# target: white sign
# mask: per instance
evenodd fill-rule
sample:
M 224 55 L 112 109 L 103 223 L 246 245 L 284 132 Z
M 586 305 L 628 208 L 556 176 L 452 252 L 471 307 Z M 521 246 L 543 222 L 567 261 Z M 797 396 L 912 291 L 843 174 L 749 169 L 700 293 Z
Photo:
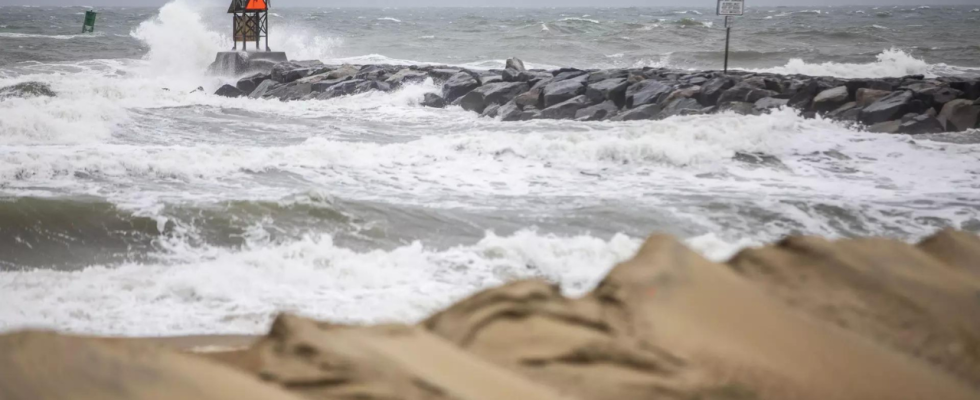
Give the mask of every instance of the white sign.
M 726 28 L 730 28 L 733 27 L 735 19 L 733 16 L 725 16 L 725 23 L 724 27 Z
M 727 16 L 736 15 L 740 16 L 744 14 L 744 0 L 718 0 L 717 15 L 722 15 Z

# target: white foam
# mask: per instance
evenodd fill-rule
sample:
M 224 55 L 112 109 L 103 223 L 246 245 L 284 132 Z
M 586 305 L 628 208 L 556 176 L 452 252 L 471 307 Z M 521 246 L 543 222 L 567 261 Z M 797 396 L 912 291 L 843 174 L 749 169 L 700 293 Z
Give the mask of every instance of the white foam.
M 87 39 L 97 38 L 105 36 L 103 32 L 96 32 L 87 34 L 71 35 L 53 35 L 31 34 L 7 32 L 0 32 L 0 37 L 7 38 L 35 38 L 46 39 L 63 40 L 80 39 L 78 38 Z M 6 25 L 0 25 L 0 28 L 6 28 Z
M 0 331 L 30 326 L 39 326 L 84 333 L 142 335 L 210 333 L 263 333 L 275 312 L 288 311 L 339 322 L 413 322 L 473 292 L 517 279 L 543 278 L 559 284 L 573 296 L 590 290 L 613 264 L 631 257 L 640 241 L 619 234 L 607 240 L 590 236 L 558 237 L 525 230 L 504 238 L 490 233 L 476 244 L 440 250 L 416 242 L 390 251 L 357 252 L 335 245 L 329 236 L 310 237 L 286 244 L 253 244 L 240 251 L 219 249 L 185 250 L 173 265 L 127 265 L 111 269 L 96 266 L 74 273 L 46 271 L 0 272 L 0 302 Z
M 567 17 L 559 20 L 559 21 L 564 22 L 587 22 L 595 24 L 600 24 L 600 21 L 592 19 L 583 18 L 575 17 Z
M 827 62 L 823 63 L 808 63 L 800 59 L 791 59 L 785 66 L 762 69 L 754 69 L 753 71 L 787 74 L 802 74 L 816 76 L 832 76 L 846 78 L 863 78 L 896 77 L 908 75 L 921 74 L 934 77 L 938 69 L 944 69 L 954 68 L 943 64 L 933 65 L 914 57 L 900 49 L 889 49 L 876 56 L 877 61 L 865 64 Z
M 379 21 L 388 21 L 392 22 L 401 23 L 402 21 L 398 19 L 391 17 L 384 17 L 376 19 Z

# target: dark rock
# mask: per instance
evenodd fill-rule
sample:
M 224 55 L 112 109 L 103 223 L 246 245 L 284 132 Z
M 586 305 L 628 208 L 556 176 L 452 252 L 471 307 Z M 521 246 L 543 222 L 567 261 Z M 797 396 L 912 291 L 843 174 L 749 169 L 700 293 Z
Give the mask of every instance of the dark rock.
M 391 86 L 384 82 L 375 81 L 374 79 L 369 81 L 365 81 L 358 83 L 355 87 L 354 93 L 363 93 L 373 91 L 382 91 L 386 92 L 391 90 Z
M 343 80 L 348 78 L 352 79 L 359 73 L 359 68 L 351 65 L 346 64 L 326 72 L 324 78 L 327 80 Z
M 498 110 L 502 107 L 498 104 L 492 104 L 488 106 L 487 106 L 480 115 L 482 117 L 496 118 L 498 114 Z
M 980 120 L 980 105 L 965 99 L 958 99 L 946 103 L 939 114 L 938 119 L 947 131 L 962 131 L 977 127 Z
M 527 110 L 523 111 L 520 117 L 520 121 L 526 121 L 536 119 L 540 119 L 541 117 L 541 111 L 537 110 Z
M 855 109 L 859 109 L 856 102 L 849 102 L 842 105 L 836 109 L 826 114 L 830 118 L 838 119 L 841 115 L 850 110 Z
M 519 121 L 523 112 L 521 108 L 512 100 L 499 108 L 497 111 L 497 116 L 503 121 Z
M 389 73 L 387 68 L 382 66 L 376 65 L 368 65 L 361 67 L 355 77 L 356 79 L 360 79 L 376 81 L 382 81 L 386 80 Z
M 324 91 L 315 97 L 322 100 L 354 94 L 359 92 L 359 88 L 364 89 L 366 82 L 372 82 L 358 79 L 348 79 L 329 87 Z
M 916 98 L 923 100 L 923 103 L 930 104 L 938 110 L 942 109 L 943 105 L 962 96 L 963 92 L 953 88 L 944 86 L 942 87 L 935 87 L 923 90 L 916 93 Z
M 279 83 L 289 83 L 310 75 L 315 71 L 325 66 L 319 61 L 289 61 L 276 64 L 272 69 L 270 78 Z
M 822 91 L 814 99 L 811 107 L 814 111 L 821 112 L 827 112 L 835 110 L 848 102 L 848 91 L 846 86 L 840 86 L 834 88 Z
M 923 114 L 924 115 L 919 115 L 905 122 L 901 123 L 898 132 L 906 134 L 916 134 L 939 133 L 944 131 L 942 124 L 934 117 Z
M 504 81 L 501 75 L 489 75 L 481 77 L 482 86 L 483 85 L 487 85 L 493 83 L 505 82 Z
M 259 73 L 240 79 L 235 86 L 243 93 L 248 94 L 252 93 L 262 82 L 271 78 L 271 74 L 262 73 Z
M 426 93 L 423 98 L 421 105 L 425 107 L 438 108 L 445 108 L 447 104 L 443 98 L 437 94 L 433 93 Z
M 891 91 L 878 90 L 874 89 L 865 88 L 861 88 L 856 91 L 856 105 L 861 108 L 865 107 L 890 94 L 891 94 Z
M 543 107 L 546 108 L 562 103 L 568 100 L 585 93 L 586 87 L 583 80 L 575 79 L 566 79 L 568 80 L 553 81 L 544 86 L 542 93 L 543 99 Z
M 897 120 L 891 121 L 886 121 L 874 124 L 868 127 L 868 132 L 879 133 L 897 133 L 901 126 L 902 122 Z
M 527 81 L 532 77 L 529 74 L 513 69 L 508 68 L 503 71 L 502 76 L 502 80 L 506 82 L 520 82 Z
M 845 86 L 847 87 L 850 97 L 855 98 L 859 89 L 865 89 L 889 92 L 893 91 L 896 87 L 892 84 L 881 80 L 865 79 L 854 79 L 845 82 Z
M 597 104 L 609 100 L 613 101 L 617 107 L 624 107 L 626 103 L 626 92 L 628 85 L 625 78 L 613 78 L 589 84 L 586 89 L 585 94 L 593 104 Z
M 618 106 L 611 100 L 607 100 L 599 104 L 580 109 L 575 114 L 575 119 L 579 121 L 597 121 L 610 118 L 616 115 L 619 110 Z M 625 82 L 625 78 L 621 80 Z
M 871 125 L 895 119 L 907 113 L 911 107 L 913 99 L 913 93 L 910 91 L 896 91 L 882 98 L 863 109 L 860 117 L 860 121 L 865 124 Z
M 515 98 L 515 102 L 520 108 L 525 109 L 531 107 L 538 108 L 543 107 L 543 100 L 541 94 L 544 88 L 540 87 L 536 87 L 524 93 L 519 95 Z
M 659 103 L 665 97 L 674 91 L 672 87 L 654 80 L 647 80 L 634 84 L 628 87 L 626 91 L 626 108 L 634 108 L 642 105 Z
M 689 85 L 696 86 L 701 86 L 708 82 L 708 79 L 702 76 L 686 76 L 681 78 L 681 82 Z
M 710 80 L 701 87 L 701 91 L 699 96 L 699 100 L 702 105 L 708 106 L 712 106 L 717 104 L 720 97 L 725 91 L 735 86 L 735 80 L 727 77 L 718 77 Z
M 789 100 L 790 99 L 780 99 L 772 97 L 766 97 L 758 100 L 754 104 L 754 108 L 757 110 L 767 110 L 780 108 L 786 106 Z
M 242 97 L 247 95 L 236 87 L 231 85 L 225 84 L 217 90 L 214 94 L 218 96 L 233 98 Z
M 56 94 L 47 83 L 32 81 L 28 81 L 0 88 L 0 99 L 10 97 L 18 97 L 22 98 L 35 97 L 56 97 Z
M 554 81 L 559 81 L 573 78 L 585 75 L 589 72 L 573 68 L 562 68 L 552 72 L 554 77 Z
M 816 79 L 811 79 L 805 83 L 802 87 L 798 88 L 795 94 L 790 99 L 787 105 L 805 111 L 811 108 L 813 100 L 816 96 L 816 95 L 822 91 L 820 83 Z
M 521 82 L 499 82 L 485 85 L 475 89 L 466 94 L 461 100 L 460 105 L 463 109 L 482 113 L 487 106 L 494 105 L 499 105 L 504 104 L 512 100 L 520 94 L 529 90 L 527 83 Z
M 973 80 L 969 81 L 962 81 L 950 82 L 949 85 L 954 89 L 958 90 L 963 93 L 961 98 L 971 99 L 975 99 L 980 100 L 980 80 Z
M 661 111 L 660 118 L 666 118 L 677 115 L 688 115 L 698 113 L 704 108 L 699 104 L 697 100 L 690 98 L 682 98 L 684 97 L 671 100 Z
M 693 86 L 689 87 L 675 90 L 661 100 L 658 104 L 663 108 L 669 103 L 677 99 L 684 98 L 689 98 L 696 99 L 699 95 L 701 90 L 700 86 Z
M 525 72 L 526 70 L 525 66 L 522 60 L 515 57 L 506 60 L 505 65 L 505 69 L 510 69 L 514 70 L 518 72 Z
M 646 77 L 640 74 L 632 74 L 632 72 L 628 78 L 627 77 L 627 82 L 631 85 L 641 82 L 647 79 L 646 78 Z
M 764 89 L 760 89 L 750 85 L 740 83 L 722 93 L 716 104 L 723 105 L 734 102 L 741 102 L 753 104 L 760 99 L 777 95 L 777 93 Z
M 591 105 L 585 95 L 581 95 L 542 110 L 541 117 L 547 119 L 571 119 L 575 117 L 577 111 Z
M 480 87 L 480 82 L 470 74 L 466 72 L 458 72 L 446 81 L 442 89 L 443 98 L 445 99 L 447 103 L 451 103 L 465 95 L 476 88 Z
M 311 93 L 321 93 L 327 91 L 331 87 L 337 84 L 351 79 L 349 77 L 347 78 L 331 80 L 323 80 L 312 84 L 311 89 Z
M 651 120 L 659 117 L 661 110 L 660 106 L 653 104 L 646 104 L 621 113 L 612 118 L 613 121 L 626 121 L 647 120 Z
M 445 82 L 449 80 L 454 76 L 460 73 L 461 71 L 457 69 L 446 69 L 435 69 L 428 71 L 428 75 L 438 82 Z
M 726 103 L 719 106 L 719 111 L 724 112 L 733 112 L 737 114 L 744 115 L 758 115 L 761 113 L 754 108 L 754 104 L 745 102 L 729 102 L 731 103 Z
M 280 85 L 280 84 L 270 79 L 261 82 L 247 97 L 255 99 L 264 97 L 267 92 L 273 89 L 276 85 Z
M 625 81 L 629 76 L 629 71 L 624 69 L 615 69 L 611 70 L 603 70 L 597 71 L 590 73 L 588 79 L 587 83 L 590 85 L 600 82 L 612 79 L 622 79 Z
M 406 68 L 405 68 L 389 76 L 384 82 L 394 88 L 398 88 L 408 84 L 416 84 L 424 82 L 429 77 L 425 73 Z

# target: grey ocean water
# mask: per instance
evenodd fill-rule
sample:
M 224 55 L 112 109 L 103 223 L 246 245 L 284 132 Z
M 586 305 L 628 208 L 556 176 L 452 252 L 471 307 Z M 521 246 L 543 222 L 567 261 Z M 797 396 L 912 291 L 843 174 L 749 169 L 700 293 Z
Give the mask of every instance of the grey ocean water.
M 277 309 L 344 321 L 412 320 L 473 291 L 515 278 L 542 277 L 561 284 L 570 294 L 585 291 L 614 263 L 630 256 L 647 234 L 660 231 L 677 235 L 709 257 L 721 260 L 741 248 L 799 233 L 837 237 L 877 235 L 913 240 L 947 226 L 980 233 L 980 132 L 922 137 L 867 134 L 823 119 L 805 120 L 788 109 L 764 116 L 711 115 L 625 123 L 585 123 L 565 121 L 498 122 L 457 109 L 435 110 L 417 106 L 423 94 L 440 90 L 432 81 L 391 93 L 372 93 L 325 101 L 290 102 L 220 98 L 206 94 L 235 78 L 204 75 L 216 52 L 229 48 L 229 19 L 222 9 L 179 0 L 158 9 L 101 8 L 95 35 L 80 35 L 83 8 L 0 7 L 0 87 L 28 81 L 48 82 L 58 97 L 0 98 L 0 305 L 0 330 L 35 324 L 85 332 L 127 334 L 258 332 Z M 719 69 L 724 31 L 711 9 L 473 9 L 279 9 L 272 16 L 272 46 L 295 59 L 317 59 L 331 63 L 433 63 L 499 69 L 507 57 L 518 56 L 531 66 L 593 68 L 655 66 L 688 69 Z M 733 67 L 774 72 L 859 77 L 980 75 L 980 11 L 970 7 L 858 7 L 807 9 L 755 8 L 737 22 L 733 39 Z

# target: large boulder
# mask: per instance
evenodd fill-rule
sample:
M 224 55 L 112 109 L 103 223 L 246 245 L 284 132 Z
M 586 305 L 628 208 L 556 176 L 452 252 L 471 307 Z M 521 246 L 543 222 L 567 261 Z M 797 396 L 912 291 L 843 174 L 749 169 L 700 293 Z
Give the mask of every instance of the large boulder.
M 815 79 L 811 79 L 795 90 L 795 94 L 788 101 L 787 105 L 791 107 L 806 111 L 811 108 L 813 100 L 824 88 L 822 88 L 819 81 Z
M 324 100 L 358 93 L 359 89 L 365 89 L 364 84 L 369 81 L 358 79 L 349 79 L 333 85 L 328 88 L 316 96 L 317 99 Z
M 433 78 L 434 81 L 439 82 L 445 82 L 451 79 L 452 77 L 461 72 L 459 69 L 439 68 L 435 68 L 427 71 L 428 75 Z
M 362 82 L 358 83 L 355 87 L 354 93 L 363 93 L 373 91 L 382 91 L 386 92 L 391 90 L 391 86 L 384 82 L 373 80 L 365 80 Z
M 519 121 L 523 113 L 522 109 L 513 100 L 499 107 L 497 111 L 497 116 L 503 121 Z
M 777 93 L 769 90 L 759 88 L 750 84 L 740 83 L 722 93 L 717 102 L 718 105 L 723 105 L 735 102 L 740 102 L 753 104 L 760 99 L 777 95 Z
M 542 93 L 543 99 L 543 107 L 546 108 L 559 104 L 585 93 L 586 87 L 583 80 L 579 79 L 568 79 L 559 81 L 553 81 L 544 86 Z
M 671 94 L 663 98 L 658 104 L 663 107 L 677 99 L 684 98 L 691 98 L 696 100 L 701 90 L 700 86 L 693 86 L 674 90 Z
M 934 116 L 923 114 L 914 117 L 907 121 L 901 123 L 898 130 L 899 133 L 910 134 L 916 134 L 939 133 L 944 131 L 942 124 Z
M 515 70 L 519 72 L 525 72 L 526 70 L 525 66 L 522 60 L 518 58 L 514 57 L 506 60 L 505 65 L 505 69 L 510 69 Z
M 218 96 L 233 98 L 242 97 L 247 95 L 245 93 L 236 87 L 231 85 L 225 84 L 218 89 L 214 94 Z
M 345 81 L 350 80 L 349 76 L 348 78 L 329 80 L 323 80 L 312 84 L 311 89 L 311 93 L 321 93 L 326 91 L 335 85 Z
M 426 93 L 423 98 L 421 105 L 426 107 L 437 108 L 445 108 L 447 104 L 443 98 L 437 94 L 433 93 Z
M 625 94 L 628 87 L 628 84 L 625 78 L 613 78 L 589 84 L 586 89 L 585 94 L 593 104 L 597 104 L 609 100 L 615 103 L 617 107 L 621 107 L 625 106 L 626 100 Z
M 574 78 L 581 77 L 588 74 L 589 72 L 573 68 L 563 68 L 558 70 L 553 71 L 554 81 L 561 81 Z
M 657 104 L 665 97 L 671 94 L 674 89 L 670 86 L 654 80 L 646 80 L 629 86 L 626 92 L 626 108 L 634 108 L 642 105 L 651 104 Z
M 589 101 L 585 95 L 581 95 L 542 110 L 541 117 L 547 119 L 571 119 L 576 117 L 576 112 L 590 105 Z
M 943 106 L 953 100 L 960 98 L 963 94 L 963 92 L 947 86 L 942 86 L 940 87 L 934 87 L 923 90 L 916 93 L 916 97 L 925 103 L 930 104 L 938 110 L 942 110 Z
M 858 90 L 863 89 L 888 92 L 891 92 L 895 90 L 895 85 L 886 81 L 875 79 L 853 79 L 844 83 L 848 90 L 850 97 L 856 97 Z
M 428 79 L 428 75 L 422 72 L 406 68 L 405 68 L 389 76 L 384 82 L 394 88 L 398 88 L 407 84 L 416 84 L 421 83 Z
M 354 78 L 357 74 L 359 72 L 359 68 L 348 64 L 345 64 L 330 71 L 325 74 L 325 79 L 330 80 L 340 80 L 350 78 Z
M 758 100 L 754 104 L 754 108 L 761 111 L 766 110 L 776 109 L 787 106 L 789 99 L 780 99 L 773 97 L 767 97 Z
M 387 68 L 382 66 L 376 65 L 366 65 L 361 67 L 355 76 L 356 79 L 373 80 L 383 80 L 387 79 L 388 73 Z
M 812 110 L 819 112 L 827 112 L 832 111 L 847 103 L 849 96 L 848 91 L 846 86 L 839 86 L 834 88 L 825 90 L 819 93 L 814 99 L 812 105 Z
M 51 88 L 49 84 L 42 82 L 32 81 L 28 81 L 0 88 L 0 99 L 11 97 L 18 97 L 22 98 L 35 97 L 54 97 L 57 95 Z
M 448 103 L 452 103 L 476 88 L 480 87 L 480 83 L 472 74 L 465 72 L 458 72 L 447 80 L 443 86 L 442 91 L 442 96 L 446 101 Z
M 271 78 L 271 75 L 266 73 L 256 73 L 256 74 L 243 78 L 238 81 L 235 86 L 243 93 L 248 94 L 252 93 L 262 82 Z
M 968 81 L 962 81 L 950 82 L 949 86 L 963 93 L 962 97 L 968 99 L 980 99 L 980 80 L 972 80 Z
M 855 97 L 857 106 L 863 108 L 892 93 L 891 91 L 879 90 L 872 89 L 866 88 L 857 89 Z
M 278 83 L 270 79 L 262 82 L 250 93 L 248 97 L 255 99 L 264 97 L 268 91 L 272 90 Z
M 629 70 L 623 69 L 608 69 L 593 72 L 589 74 L 588 81 L 587 83 L 590 85 L 611 79 L 622 79 L 625 81 L 629 76 Z
M 660 106 L 653 104 L 646 104 L 621 113 L 612 118 L 613 121 L 626 121 L 647 120 L 651 120 L 659 117 L 661 110 Z
M 709 106 L 713 106 L 717 104 L 718 100 L 725 91 L 735 86 L 735 80 L 727 77 L 719 77 L 710 80 L 702 85 L 699 100 L 702 105 Z
M 957 99 L 946 103 L 939 114 L 938 119 L 947 131 L 962 131 L 974 128 L 978 126 L 978 120 L 980 120 L 980 106 L 969 100 L 963 99 Z
M 870 125 L 897 119 L 909 112 L 914 97 L 912 91 L 896 91 L 880 99 L 863 109 L 859 118 L 862 123 Z
M 698 101 L 692 98 L 685 98 L 677 98 L 669 102 L 662 110 L 660 116 L 662 118 L 666 118 L 677 115 L 688 115 L 700 112 L 703 107 L 698 102 Z
M 597 121 L 611 118 L 617 114 L 619 110 L 618 106 L 611 100 L 607 100 L 595 105 L 580 109 L 575 114 L 575 119 L 579 121 Z
M 529 90 L 527 83 L 521 82 L 499 82 L 485 85 L 475 89 L 463 96 L 460 102 L 460 106 L 464 109 L 477 112 L 482 113 L 487 106 L 494 105 L 502 105 L 512 100 L 520 94 Z
M 292 61 L 277 63 L 272 69 L 271 74 L 271 78 L 277 82 L 282 83 L 289 83 L 310 75 L 314 72 L 325 67 L 322 62 L 313 60 L 314 61 Z

